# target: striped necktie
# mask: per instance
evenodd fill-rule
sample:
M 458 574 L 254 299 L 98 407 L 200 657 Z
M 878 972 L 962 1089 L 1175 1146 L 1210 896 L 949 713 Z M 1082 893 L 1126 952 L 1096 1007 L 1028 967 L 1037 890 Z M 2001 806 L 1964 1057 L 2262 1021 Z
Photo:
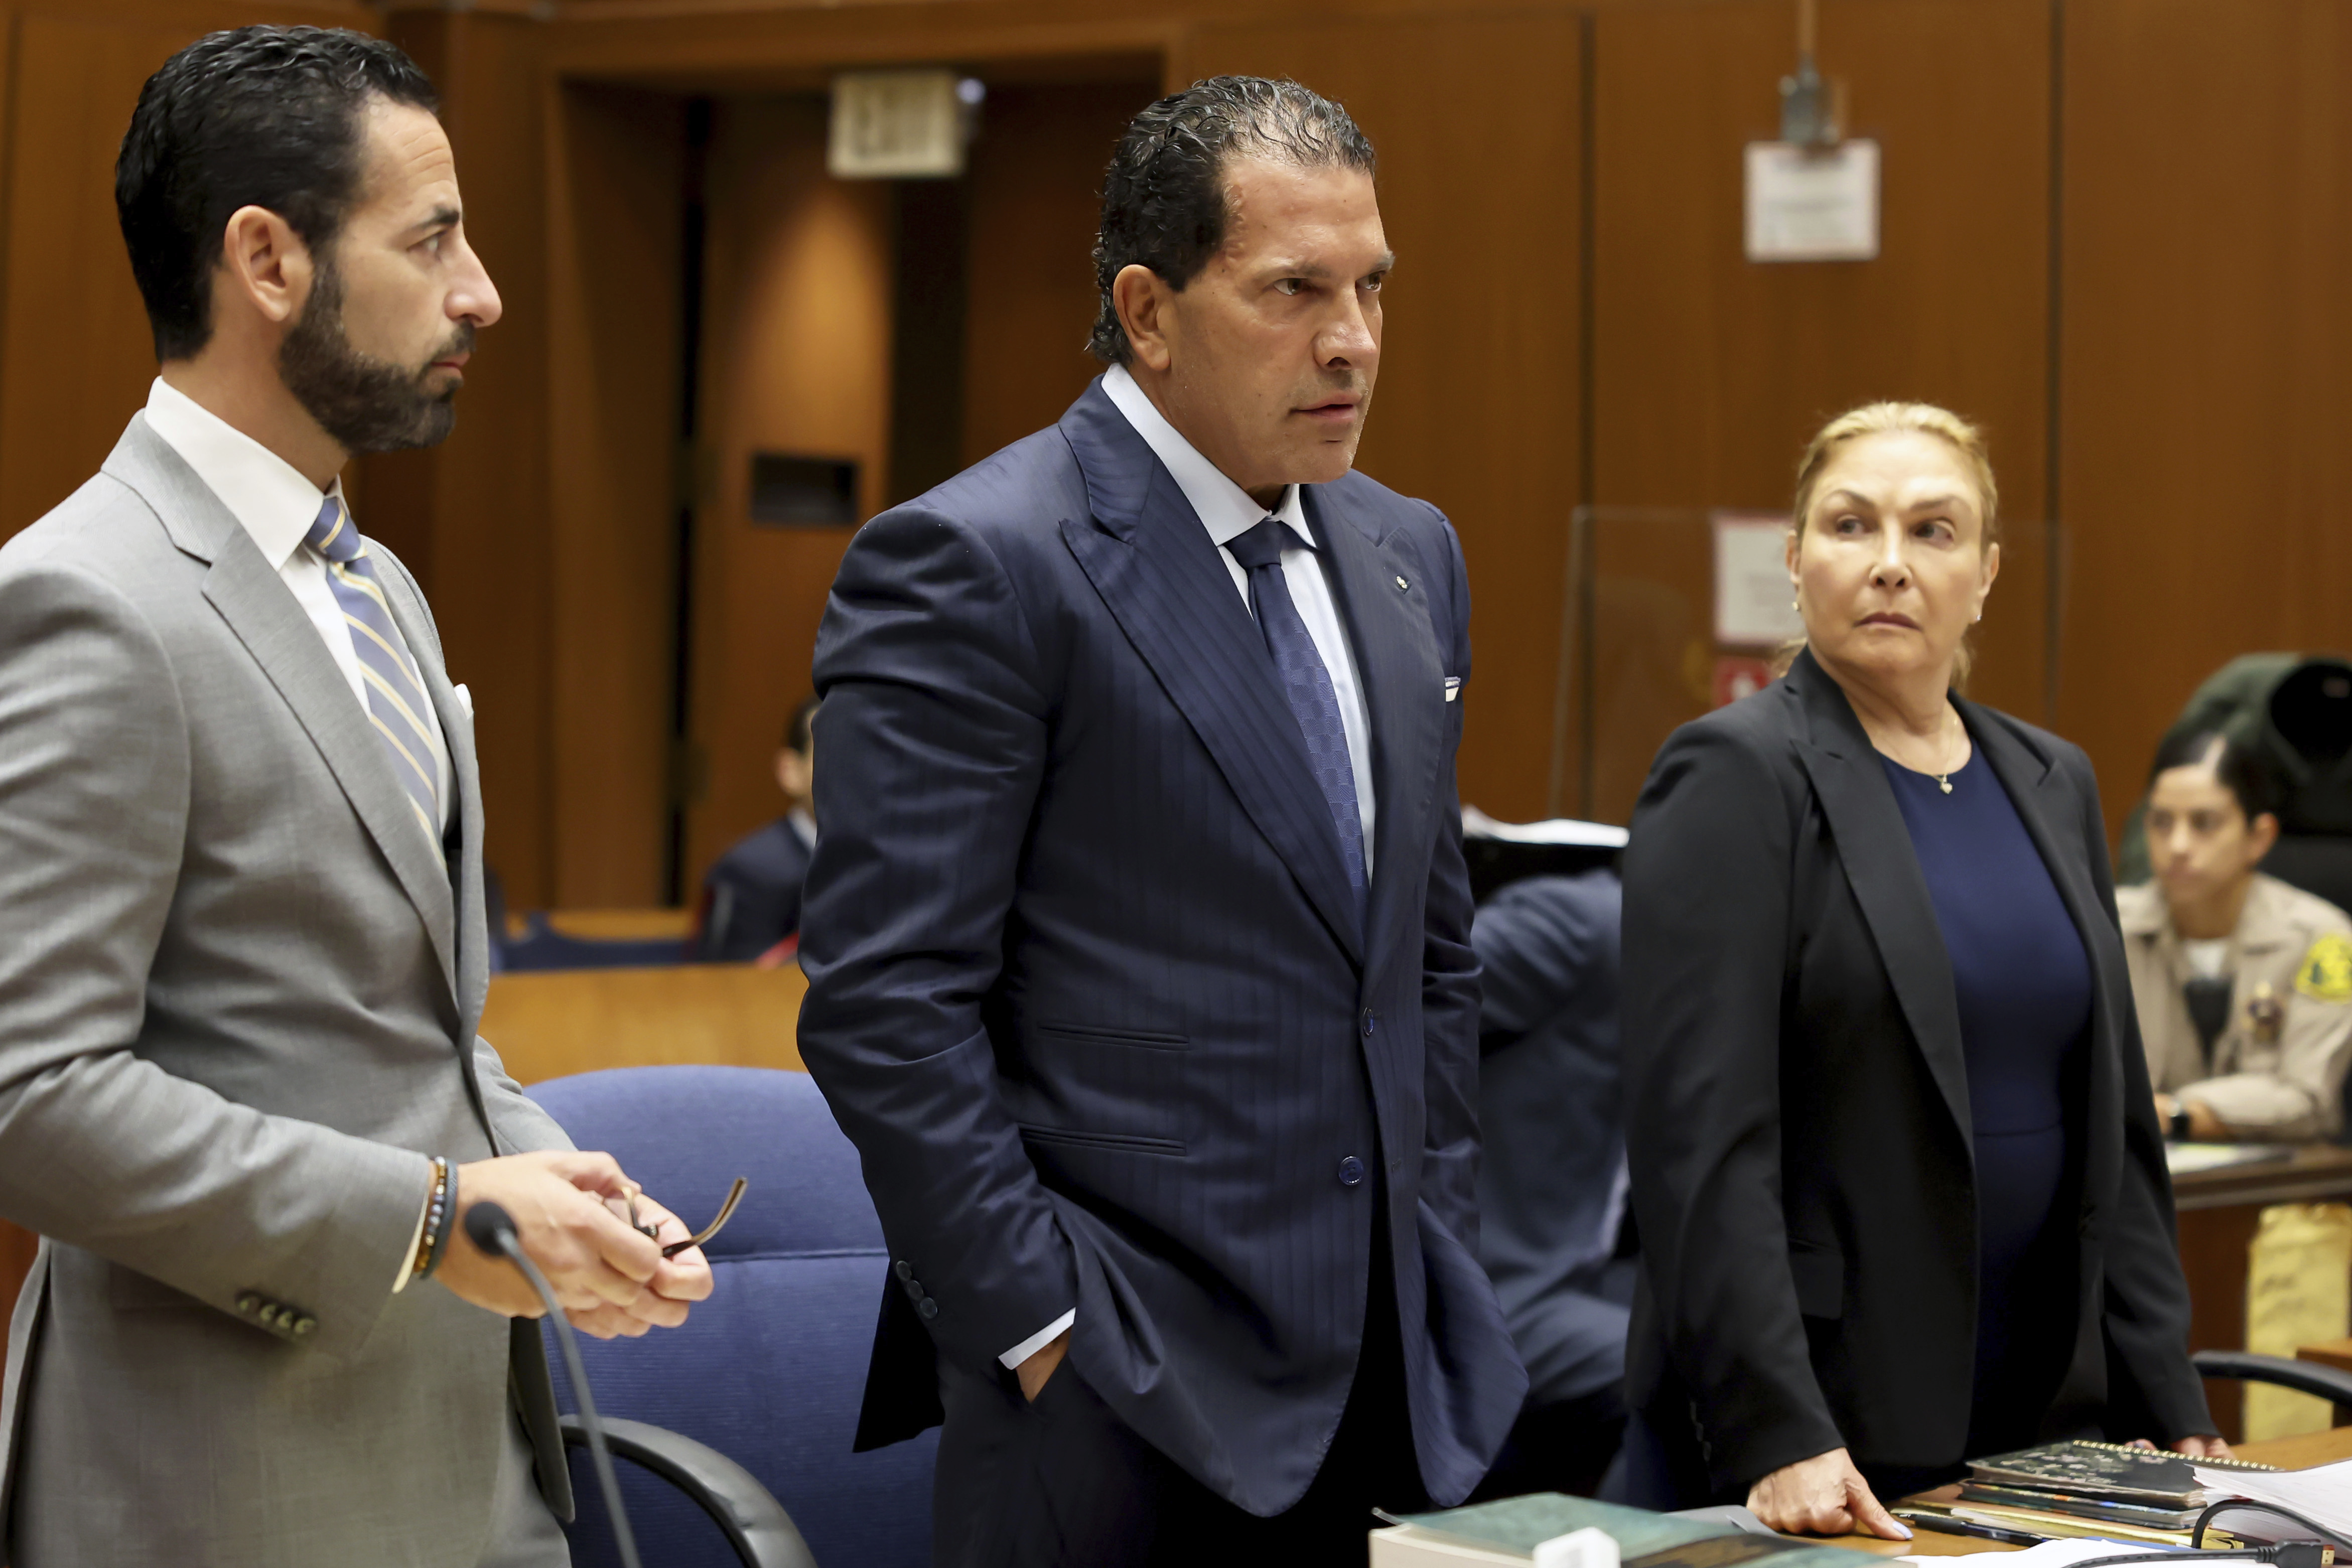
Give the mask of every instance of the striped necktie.
M 1368 888 L 1361 822 L 1351 758 L 1333 682 L 1288 590 L 1280 558 L 1285 547 L 1309 548 L 1283 520 L 1270 516 L 1247 531 L 1225 542 L 1225 548 L 1246 570 L 1250 602 L 1288 704 L 1300 728 L 1313 773 L 1329 810 L 1362 928 Z
M 439 793 L 443 738 L 420 675 L 397 631 L 365 546 L 339 496 L 328 497 L 304 540 L 326 560 L 329 581 L 348 625 L 362 674 L 370 721 L 384 744 L 390 762 L 428 837 L 438 846 L 443 835 Z

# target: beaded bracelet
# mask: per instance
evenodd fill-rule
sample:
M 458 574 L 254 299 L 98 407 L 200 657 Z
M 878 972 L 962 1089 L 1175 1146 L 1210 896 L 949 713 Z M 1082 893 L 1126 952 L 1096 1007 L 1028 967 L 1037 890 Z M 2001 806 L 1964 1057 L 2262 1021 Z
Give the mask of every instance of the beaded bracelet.
M 435 1179 L 426 1211 L 424 1229 L 417 1250 L 413 1279 L 418 1281 L 430 1277 L 436 1270 L 445 1255 L 456 1205 L 456 1172 L 446 1156 L 433 1157 Z

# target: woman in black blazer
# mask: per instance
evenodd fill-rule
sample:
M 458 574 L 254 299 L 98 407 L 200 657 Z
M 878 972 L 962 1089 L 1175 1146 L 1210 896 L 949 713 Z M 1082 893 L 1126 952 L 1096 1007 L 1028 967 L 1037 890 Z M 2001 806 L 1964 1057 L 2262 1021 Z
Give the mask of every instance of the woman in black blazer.
M 2093 769 L 2076 746 L 1958 696 L 1966 638 L 1999 571 L 1995 486 L 1980 435 L 1957 416 L 1922 404 L 1871 404 L 1825 426 L 1802 460 L 1788 559 L 1807 638 L 1783 681 L 1678 730 L 1661 749 L 1637 808 L 1624 861 L 1623 1015 L 1629 1153 L 1643 1261 L 1629 1348 L 1629 1483 L 1636 1501 L 1661 1507 L 1738 1500 L 1781 1530 L 1908 1536 L 1878 1501 L 1950 1478 L 1965 1459 L 2072 1434 L 2166 1440 L 2185 1453 L 2223 1453 L 2186 1350 L 2189 1307 L 2174 1242 L 2169 1183 L 2135 1019 Z

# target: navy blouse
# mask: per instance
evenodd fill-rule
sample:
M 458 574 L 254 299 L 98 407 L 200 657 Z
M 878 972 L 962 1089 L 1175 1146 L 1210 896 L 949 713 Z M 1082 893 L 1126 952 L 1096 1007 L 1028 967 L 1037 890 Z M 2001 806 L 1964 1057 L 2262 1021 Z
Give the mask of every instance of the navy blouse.
M 1970 1455 L 2032 1442 L 2033 1424 L 2054 1393 L 2074 1335 L 2074 1232 L 2062 1206 L 2077 1155 L 2074 1130 L 2084 1118 L 2082 1063 L 2092 1015 L 2093 979 L 2088 955 L 2043 861 L 1996 774 L 1977 756 L 1950 776 L 1948 795 L 1933 778 L 1881 758 L 1927 883 L 1951 965 L 1964 1050 L 1973 1129 L 1979 1216 L 1979 1303 Z

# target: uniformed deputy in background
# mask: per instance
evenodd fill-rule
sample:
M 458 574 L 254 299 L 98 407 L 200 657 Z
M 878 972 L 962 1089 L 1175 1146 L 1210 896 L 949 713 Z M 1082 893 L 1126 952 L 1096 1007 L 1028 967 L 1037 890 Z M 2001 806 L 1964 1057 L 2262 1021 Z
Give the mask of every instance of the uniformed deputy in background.
M 2277 786 L 2257 755 L 2212 730 L 2168 735 L 2154 763 L 2146 825 L 2153 881 L 2117 892 L 2118 910 L 2158 1111 L 2174 1139 L 2314 1141 L 2341 1131 L 2343 1083 L 2352 1036 L 2352 920 L 2335 905 L 2254 870 L 2278 837 Z

